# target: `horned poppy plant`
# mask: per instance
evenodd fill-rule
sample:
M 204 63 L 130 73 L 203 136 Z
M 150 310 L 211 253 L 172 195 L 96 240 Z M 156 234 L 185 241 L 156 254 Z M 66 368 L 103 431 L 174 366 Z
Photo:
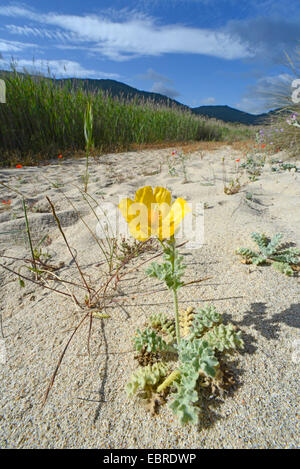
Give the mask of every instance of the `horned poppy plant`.
M 134 201 L 128 198 L 120 200 L 118 207 L 122 215 L 127 222 L 131 235 L 136 239 L 140 241 L 146 241 L 152 236 L 158 237 L 160 241 L 171 238 L 176 231 L 184 217 L 191 210 L 186 201 L 182 198 L 178 198 L 171 204 L 171 194 L 167 189 L 160 187 L 156 187 L 153 192 L 152 186 L 147 186 L 137 190 Z
M 185 215 L 191 210 L 186 201 L 181 198 L 177 198 L 172 205 L 171 200 L 171 193 L 166 189 L 161 187 L 157 187 L 153 190 L 151 186 L 139 188 L 136 192 L 134 201 L 128 198 L 120 200 L 118 207 L 127 222 L 132 236 L 138 240 L 145 241 L 153 235 L 158 237 L 163 250 L 163 256 L 164 262 L 160 264 L 153 262 L 146 272 L 148 275 L 166 283 L 167 288 L 173 291 L 175 315 L 176 338 L 178 346 L 180 342 L 180 334 L 178 304 L 177 291 L 183 284 L 181 280 L 185 267 L 182 262 L 183 257 L 178 255 L 174 235 Z

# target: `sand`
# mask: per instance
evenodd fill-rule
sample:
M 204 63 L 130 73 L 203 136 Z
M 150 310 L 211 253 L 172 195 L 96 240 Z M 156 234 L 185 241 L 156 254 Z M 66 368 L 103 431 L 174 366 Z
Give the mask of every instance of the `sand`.
M 300 335 L 299 275 L 290 278 L 274 270 L 272 266 L 259 267 L 242 264 L 234 252 L 241 246 L 252 247 L 251 233 L 255 231 L 273 235 L 279 232 L 284 233 L 284 241 L 300 244 L 300 172 L 272 172 L 268 162 L 256 182 L 250 182 L 244 171 L 241 177 L 242 189 L 234 195 L 224 195 L 223 175 L 223 157 L 228 181 L 237 175 L 236 157 L 245 162 L 241 153 L 227 145 L 212 151 L 193 151 L 186 162 L 187 182 L 178 163 L 176 175 L 169 175 L 167 159 L 173 149 L 149 150 L 104 155 L 90 161 L 90 177 L 88 191 L 96 201 L 109 201 L 116 204 L 120 193 L 132 197 L 138 188 L 146 185 L 167 187 L 175 197 L 182 197 L 192 204 L 204 202 L 204 245 L 197 249 L 180 248 L 187 265 L 186 282 L 208 277 L 205 281 L 185 287 L 179 291 L 180 308 L 213 303 L 227 321 L 234 323 L 242 332 L 245 348 L 242 353 L 233 356 L 230 365 L 236 381 L 234 388 L 223 398 L 218 397 L 205 401 L 198 427 L 180 425 L 167 405 L 161 407 L 158 416 L 152 417 L 138 401 L 127 397 L 125 386 L 136 366 L 131 340 L 137 326 L 142 328 L 147 318 L 154 312 L 163 312 L 172 317 L 172 297 L 162 284 L 145 276 L 145 265 L 132 269 L 158 252 L 155 248 L 130 261 L 126 268 L 132 271 L 123 277 L 114 293 L 118 302 L 107 304 L 105 311 L 111 318 L 93 320 L 89 356 L 87 346 L 89 322 L 84 323 L 69 346 L 45 405 L 42 401 L 56 364 L 72 332 L 84 315 L 69 297 L 60 295 L 26 280 L 24 289 L 20 287 L 16 275 L 0 267 L 0 303 L 4 338 L 0 335 L 0 400 L 0 447 L 5 448 L 149 448 L 153 449 L 240 448 L 298 448 L 300 439 L 299 383 Z M 55 274 L 80 284 L 81 280 L 73 260 L 54 221 L 46 196 L 53 202 L 66 236 L 79 264 L 91 283 L 101 283 L 106 279 L 101 254 L 94 238 L 82 222 L 82 217 L 95 233 L 97 221 L 90 208 L 84 201 L 80 192 L 85 165 L 85 159 L 62 159 L 43 166 L 14 169 L 0 169 L 0 181 L 25 195 L 34 245 L 45 235 L 52 264 L 65 263 Z M 2 257 L 30 258 L 29 246 L 23 241 L 25 225 L 20 195 L 0 186 L 0 202 L 11 200 L 10 205 L 1 203 L 0 220 L 0 263 L 16 271 L 23 262 Z M 83 301 L 84 289 L 69 285 L 65 292 L 72 291 Z M 20 273 L 33 278 L 29 270 L 23 267 Z M 48 279 L 48 284 L 58 289 L 59 283 Z M 77 209 L 78 213 L 62 194 L 61 189 Z M 279 152 L 274 157 L 284 159 L 288 156 Z

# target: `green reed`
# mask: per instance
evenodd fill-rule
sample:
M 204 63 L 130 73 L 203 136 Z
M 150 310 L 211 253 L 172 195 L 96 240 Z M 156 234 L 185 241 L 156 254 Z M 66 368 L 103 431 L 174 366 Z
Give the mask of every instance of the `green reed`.
M 242 137 L 249 138 L 252 130 L 231 126 L 226 124 L 196 116 L 188 111 L 183 111 L 173 107 L 163 107 L 154 102 L 137 99 L 128 100 L 120 98 L 114 98 L 105 92 L 85 92 L 82 88 L 73 86 L 71 80 L 58 83 L 47 77 L 29 75 L 28 73 L 20 74 L 13 69 L 12 73 L 1 72 L 0 76 L 6 80 L 6 104 L 0 105 L 0 165 L 9 165 L 14 163 L 13 155 L 18 161 L 51 158 L 64 151 L 86 150 L 86 144 L 83 125 L 88 102 L 92 104 L 93 111 L 93 136 L 95 149 L 102 151 L 128 150 L 132 144 L 148 144 L 204 140 L 234 140 Z

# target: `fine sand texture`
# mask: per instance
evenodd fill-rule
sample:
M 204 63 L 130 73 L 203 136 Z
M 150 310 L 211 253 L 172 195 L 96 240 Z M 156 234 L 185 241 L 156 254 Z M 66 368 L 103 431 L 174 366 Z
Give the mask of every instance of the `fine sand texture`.
M 0 263 L 8 269 L 0 268 L 0 309 L 2 322 L 0 333 L 0 448 L 77 448 L 134 449 L 261 448 L 298 448 L 300 441 L 299 375 L 300 351 L 300 295 L 299 272 L 290 278 L 278 272 L 271 266 L 245 265 L 234 251 L 240 247 L 256 247 L 250 238 L 253 231 L 271 236 L 279 232 L 284 235 L 283 241 L 300 246 L 300 172 L 290 171 L 273 172 L 267 162 L 256 181 L 250 182 L 247 173 L 238 169 L 244 157 L 228 145 L 213 150 L 191 151 L 185 163 L 185 175 L 179 158 L 170 174 L 170 155 L 174 148 L 103 155 L 90 160 L 88 193 L 94 198 L 86 202 L 82 194 L 85 159 L 61 159 L 42 166 L 0 170 L 0 181 L 7 186 L 0 186 Z M 122 270 L 116 288 L 108 287 L 111 301 L 106 301 L 103 310 L 110 318 L 93 320 L 88 353 L 89 319 L 85 320 L 76 333 L 65 354 L 46 403 L 42 405 L 45 393 L 62 352 L 75 328 L 85 315 L 69 295 L 63 295 L 26 280 L 22 289 L 14 270 L 35 280 L 29 262 L 14 259 L 31 258 L 26 236 L 21 194 L 25 197 L 33 244 L 44 238 L 43 250 L 52 255 L 48 263 L 57 267 L 53 274 L 72 283 L 60 283 L 53 275 L 45 276 L 45 285 L 76 296 L 82 304 L 86 295 L 74 258 L 91 286 L 103 285 L 109 278 L 102 254 L 94 236 L 97 223 L 93 210 L 100 201 L 118 203 L 119 194 L 133 198 L 137 189 L 146 185 L 167 187 L 174 197 L 183 197 L 189 204 L 204 203 L 204 244 L 197 249 L 179 248 L 187 264 L 185 283 L 208 278 L 200 283 L 191 283 L 179 291 L 180 308 L 195 307 L 211 304 L 241 331 L 245 346 L 243 352 L 234 354 L 228 363 L 236 383 L 225 395 L 204 399 L 198 426 L 181 426 L 167 405 L 161 406 L 158 415 L 152 416 L 138 400 L 126 397 L 125 386 L 137 365 L 133 350 L 132 338 L 137 328 L 142 329 L 150 314 L 162 312 L 173 318 L 173 297 L 163 284 L 145 275 L 146 261 L 161 252 L 155 243 L 128 263 Z M 241 191 L 231 195 L 224 194 L 224 178 L 233 179 L 240 173 Z M 53 204 L 74 257 L 70 253 L 56 224 L 46 195 Z M 285 159 L 288 155 L 277 153 L 276 158 Z

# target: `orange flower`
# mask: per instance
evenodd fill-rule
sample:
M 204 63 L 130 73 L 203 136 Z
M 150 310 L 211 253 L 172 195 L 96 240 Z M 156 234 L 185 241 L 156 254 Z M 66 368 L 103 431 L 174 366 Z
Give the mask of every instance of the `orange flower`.
M 264 144 L 260 147 L 264 148 L 266 145 Z
M 16 167 L 17 168 L 21 168 L 24 167 L 20 164 L 17 164 Z
M 235 160 L 237 163 L 240 162 L 240 158 Z
M 59 156 L 58 154 L 58 158 L 62 158 L 62 157 L 61 153 Z
M 11 204 L 11 200 L 10 199 L 7 201 L 2 201 L 3 204 L 7 204 L 10 205 Z

